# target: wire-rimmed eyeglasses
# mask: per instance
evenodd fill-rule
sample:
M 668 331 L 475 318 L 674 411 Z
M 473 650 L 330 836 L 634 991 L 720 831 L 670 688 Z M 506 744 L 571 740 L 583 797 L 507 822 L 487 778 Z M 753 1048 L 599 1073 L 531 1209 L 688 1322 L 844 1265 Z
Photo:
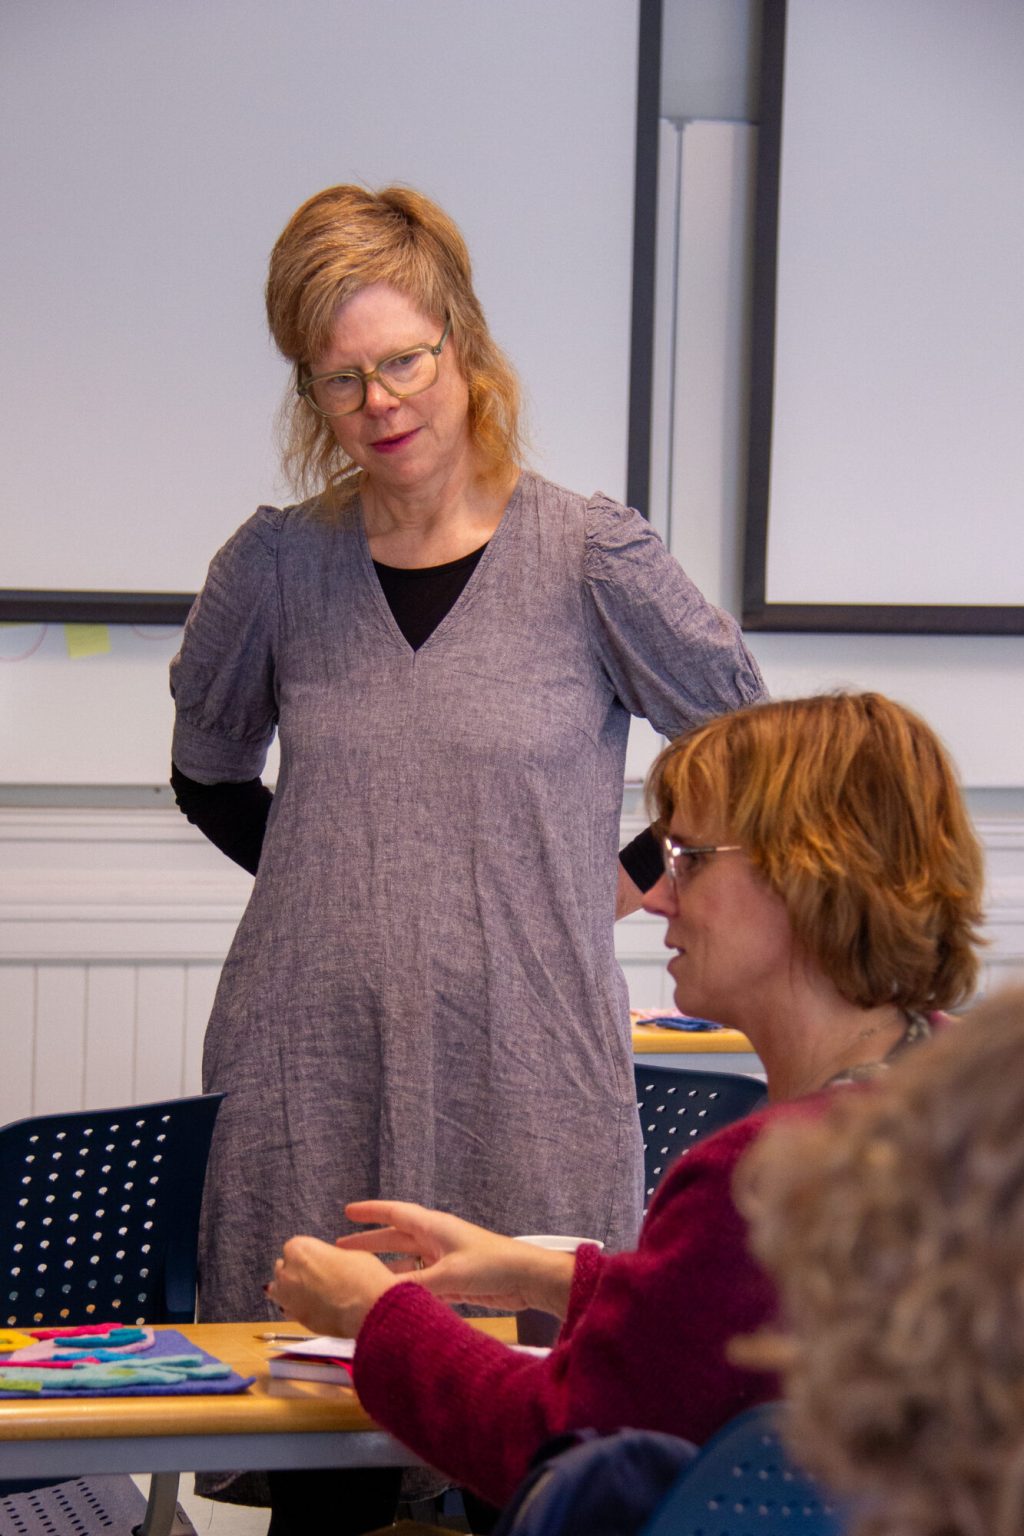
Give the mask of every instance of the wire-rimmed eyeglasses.
M 661 837 L 661 849 L 665 872 L 674 885 L 679 886 L 699 870 L 704 860 L 711 855 L 736 851 L 743 851 L 741 845 L 686 845 L 671 835 Z
M 438 374 L 438 359 L 451 332 L 451 323 L 449 319 L 437 345 L 422 344 L 384 358 L 369 372 L 351 369 L 300 379 L 296 391 L 316 413 L 327 418 L 353 414 L 364 407 L 368 385 L 375 380 L 393 397 L 403 399 L 423 392 L 436 381 Z

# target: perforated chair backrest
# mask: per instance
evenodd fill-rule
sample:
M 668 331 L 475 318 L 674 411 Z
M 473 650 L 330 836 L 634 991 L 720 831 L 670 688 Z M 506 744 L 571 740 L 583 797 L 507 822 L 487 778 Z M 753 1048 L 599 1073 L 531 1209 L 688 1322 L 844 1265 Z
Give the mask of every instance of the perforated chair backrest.
M 749 1074 L 652 1067 L 635 1064 L 634 1069 L 639 1112 L 644 1145 L 645 1185 L 644 1204 L 645 1210 L 657 1184 L 669 1166 L 686 1150 L 707 1135 L 743 1117 L 765 1099 L 766 1089 L 762 1079 Z
M 739 1415 L 720 1430 L 681 1473 L 638 1536 L 841 1536 L 848 1525 L 848 1511 L 793 1463 L 780 1443 L 778 1429 L 784 1409 L 780 1404 L 764 1404 Z
M 49 1326 L 90 1320 L 158 1323 L 191 1321 L 194 1317 L 198 1226 L 205 1170 L 216 1116 L 223 1095 L 213 1094 L 114 1109 L 45 1115 L 0 1127 L 0 1326 Z

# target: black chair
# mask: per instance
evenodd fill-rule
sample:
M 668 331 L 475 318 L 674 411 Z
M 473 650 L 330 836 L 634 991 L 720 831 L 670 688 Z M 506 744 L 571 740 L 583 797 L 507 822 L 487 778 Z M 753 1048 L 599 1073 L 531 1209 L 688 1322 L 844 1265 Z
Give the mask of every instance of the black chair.
M 645 1211 L 656 1186 L 668 1167 L 682 1154 L 702 1138 L 739 1119 L 766 1100 L 765 1082 L 750 1074 L 634 1065 L 634 1070 L 639 1113 L 644 1144 L 644 1203 Z
M 841 1536 L 848 1523 L 849 1511 L 792 1462 L 778 1438 L 785 1407 L 771 1402 L 745 1411 L 720 1429 L 681 1472 L 638 1536 Z
M 127 1324 L 192 1322 L 195 1314 L 198 1227 L 205 1172 L 216 1117 L 223 1095 L 215 1094 L 112 1109 L 54 1114 L 22 1120 L 0 1128 L 0 1327 L 25 1328 L 114 1321 Z M 115 1536 L 110 1509 L 95 1508 L 97 1497 L 86 1484 L 64 1484 L 48 1493 L 24 1493 L 41 1485 L 0 1483 L 0 1529 L 21 1529 L 14 1519 L 58 1520 L 49 1530 L 73 1529 L 87 1512 L 87 1524 Z M 152 1474 L 149 1505 L 142 1528 L 147 1534 L 170 1530 L 176 1504 L 177 1474 Z M 126 1509 L 141 1501 L 129 1479 L 111 1479 L 129 1492 L 120 1502 Z M 27 1499 L 32 1508 L 20 1511 L 10 1507 Z

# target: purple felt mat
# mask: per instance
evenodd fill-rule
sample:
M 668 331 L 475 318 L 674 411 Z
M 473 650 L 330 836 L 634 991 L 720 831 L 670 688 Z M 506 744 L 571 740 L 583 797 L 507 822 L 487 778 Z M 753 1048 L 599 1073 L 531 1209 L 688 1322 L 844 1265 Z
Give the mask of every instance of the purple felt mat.
M 253 1383 L 254 1377 L 244 1378 L 234 1371 L 222 1378 L 186 1380 L 173 1384 L 151 1384 L 110 1388 L 88 1387 L 75 1389 L 69 1384 L 74 1372 L 51 1369 L 40 1373 L 48 1382 L 44 1393 L 0 1390 L 0 1399 L 29 1398 L 79 1397 L 83 1398 L 145 1395 L 220 1395 L 241 1393 Z M 159 1331 L 152 1349 L 125 1356 L 126 1360 L 157 1363 L 161 1357 L 188 1354 L 199 1356 L 203 1363 L 221 1364 L 216 1358 L 192 1343 L 176 1330 Z M 68 1339 L 67 1347 L 74 1347 L 74 1339 Z M 49 1386 L 49 1378 L 55 1378 L 55 1386 Z M 3 1370 L 3 1357 L 0 1357 L 0 1370 Z

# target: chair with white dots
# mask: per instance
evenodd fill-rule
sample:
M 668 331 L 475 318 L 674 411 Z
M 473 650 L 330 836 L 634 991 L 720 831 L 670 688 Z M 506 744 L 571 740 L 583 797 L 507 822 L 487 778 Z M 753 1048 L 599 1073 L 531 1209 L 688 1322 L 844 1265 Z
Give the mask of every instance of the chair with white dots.
M 766 1100 L 765 1081 L 751 1074 L 681 1069 L 635 1064 L 634 1072 L 644 1149 L 644 1205 L 645 1213 L 656 1186 L 667 1169 L 684 1152 L 706 1136 L 745 1116 Z
M 213 1094 L 113 1109 L 51 1114 L 18 1121 L 0 1128 L 0 1327 L 29 1328 L 116 1321 L 125 1324 L 192 1322 L 195 1310 L 198 1227 L 204 1179 L 215 1119 L 223 1095 Z M 171 1526 L 177 1484 L 176 1474 L 153 1477 L 145 1532 Z M 0 1501 L 10 1497 L 13 1485 L 0 1483 Z
M 779 1430 L 786 1410 L 783 1404 L 769 1403 L 744 1411 L 718 1431 L 681 1472 L 638 1536 L 841 1536 L 849 1523 L 849 1510 L 794 1464 L 780 1441 Z

